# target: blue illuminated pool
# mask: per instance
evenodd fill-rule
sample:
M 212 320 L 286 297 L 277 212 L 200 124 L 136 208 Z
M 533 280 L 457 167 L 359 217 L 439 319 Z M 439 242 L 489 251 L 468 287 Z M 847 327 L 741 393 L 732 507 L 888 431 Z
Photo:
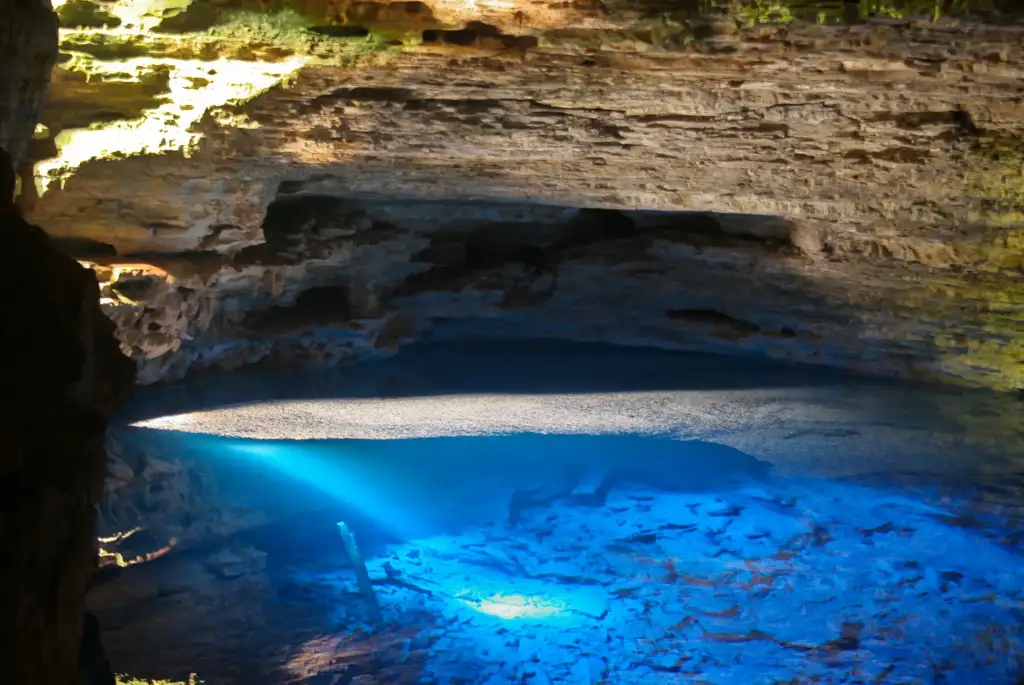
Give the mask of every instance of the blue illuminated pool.
M 268 556 L 267 577 L 281 603 L 313 595 L 323 610 L 323 639 L 381 647 L 371 670 L 376 682 L 507 684 L 834 683 L 1016 685 L 1024 675 L 1024 486 L 1013 426 L 999 421 L 1007 401 L 793 371 L 733 382 L 738 369 L 668 354 L 557 346 L 526 361 L 513 352 L 419 351 L 350 376 L 344 392 L 296 391 L 246 404 L 208 397 L 200 412 L 151 412 L 124 435 L 203 462 L 217 480 L 221 507 L 260 508 L 275 525 L 245 533 Z M 343 519 L 355 533 L 382 617 L 376 620 L 334 524 Z M 560 376 L 532 394 L 524 377 L 530 365 L 559 369 Z M 377 393 L 373 381 L 416 372 L 401 393 Z M 595 387 L 594 370 L 613 366 L 625 388 Z M 322 677 L 356 673 L 340 656 L 318 671 Z M 310 670 L 297 645 L 290 676 L 304 682 Z M 516 378 L 488 372 L 500 358 Z

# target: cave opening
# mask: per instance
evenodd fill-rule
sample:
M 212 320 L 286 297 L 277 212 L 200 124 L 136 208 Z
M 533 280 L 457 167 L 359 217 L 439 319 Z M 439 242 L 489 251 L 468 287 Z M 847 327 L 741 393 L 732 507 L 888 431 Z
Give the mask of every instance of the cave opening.
M 971 682 L 999 682 L 1018 667 L 1010 661 L 981 656 L 974 637 L 982 630 L 1003 640 L 989 655 L 1020 648 L 1024 635 L 1012 609 L 1024 590 L 1018 573 L 1020 529 L 1006 517 L 1023 484 L 1007 470 L 1006 453 L 974 442 L 979 430 L 963 417 L 963 394 L 763 361 L 578 343 L 531 341 L 440 341 L 406 346 L 394 356 L 333 371 L 257 370 L 140 391 L 113 427 L 112 473 L 146 474 L 108 486 L 100 521 L 106 567 L 88 605 L 102 623 L 109 659 L 139 676 L 183 678 L 195 672 L 212 684 L 343 677 L 348 682 L 504 682 L 516 678 L 566 682 L 632 679 L 645 683 L 693 669 L 726 683 L 851 671 L 912 681 L 929 677 L 929 659 L 964 655 L 948 673 Z M 354 564 L 337 524 L 353 534 L 363 563 Z M 372 600 L 358 578 L 365 568 Z M 168 657 L 145 650 L 157 642 Z

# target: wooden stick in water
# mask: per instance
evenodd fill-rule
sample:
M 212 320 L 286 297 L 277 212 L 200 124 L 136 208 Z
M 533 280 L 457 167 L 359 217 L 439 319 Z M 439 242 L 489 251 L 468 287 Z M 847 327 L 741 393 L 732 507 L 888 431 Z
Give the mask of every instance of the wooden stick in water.
M 358 585 L 370 614 L 371 622 L 376 629 L 383 625 L 383 617 L 363 558 L 357 546 L 355 538 L 345 522 L 338 522 L 337 525 L 346 550 L 355 570 Z

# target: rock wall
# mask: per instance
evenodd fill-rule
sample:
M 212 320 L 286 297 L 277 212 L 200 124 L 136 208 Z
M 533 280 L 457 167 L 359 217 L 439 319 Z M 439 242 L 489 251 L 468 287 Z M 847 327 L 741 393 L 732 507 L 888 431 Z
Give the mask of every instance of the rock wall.
M 105 482 L 95 532 L 100 542 L 100 567 L 112 571 L 111 567 L 127 567 L 161 556 L 173 550 L 180 551 L 198 545 L 226 539 L 237 533 L 266 523 L 265 512 L 222 500 L 215 477 L 208 462 L 197 460 L 187 447 L 176 445 L 170 448 L 133 429 L 121 427 L 107 432 L 108 477 Z
M 463 332 L 544 335 L 762 354 L 878 373 L 1012 390 L 1024 387 L 1024 197 L 1022 193 L 1024 25 L 1013 3 L 993 2 L 987 11 L 964 14 L 929 3 L 775 3 L 718 0 L 676 7 L 654 2 L 490 3 L 314 2 L 155 3 L 141 15 L 123 2 L 103 3 L 106 19 L 63 7 L 62 62 L 43 120 L 48 132 L 35 142 L 26 208 L 77 257 L 92 262 L 113 291 L 104 302 L 145 382 L 180 377 L 190 369 L 244 364 L 275 357 L 331 362 L 384 351 L 451 318 L 489 323 Z M 303 310 L 290 318 L 275 308 L 294 305 Z M 514 251 L 533 251 L 538 264 Z
M 103 283 L 103 309 L 117 322 L 123 350 L 138 362 L 140 383 L 176 379 L 201 369 L 230 369 L 253 362 L 334 364 L 389 353 L 404 341 L 435 335 L 462 337 L 547 337 L 755 355 L 825 364 L 877 374 L 1011 388 L 1020 386 L 1012 334 L 1021 323 L 1016 280 L 999 274 L 968 283 L 955 271 L 877 257 L 868 261 L 825 224 L 768 215 L 600 210 L 511 202 L 389 200 L 320 194 L 303 183 L 293 183 L 270 204 L 261 229 L 266 241 L 234 252 L 205 251 L 148 255 L 149 264 L 125 264 L 101 256 L 93 264 Z M 964 345 L 991 345 L 1003 351 L 986 358 L 944 349 L 941 336 Z
M 7 0 L 0 8 L 0 49 L 3 56 L 4 72 L 0 86 L 0 138 L 13 160 L 21 160 L 31 140 L 57 55 L 57 39 L 58 19 L 50 9 L 48 0 Z
M 12 205 L 15 178 L 11 164 L 23 151 L 35 125 L 37 109 L 56 55 L 57 25 L 48 3 L 8 2 L 0 6 L 0 51 L 4 55 L 0 84 L 0 149 L 8 147 L 14 155 L 0 154 L 0 245 L 8 262 L 2 277 L 4 291 L 18 294 L 9 298 L 4 313 L 4 411 L 0 420 L 0 495 L 4 510 L 0 522 L 0 546 L 3 550 L 0 581 L 6 589 L 0 613 L 0 682 L 28 685 L 69 685 L 80 682 L 78 659 L 86 588 L 96 563 L 93 526 L 106 468 L 104 437 L 106 418 L 121 402 L 133 384 L 133 366 L 118 352 L 113 339 L 114 327 L 98 308 L 98 287 L 93 274 L 59 251 L 42 230 L 23 221 Z

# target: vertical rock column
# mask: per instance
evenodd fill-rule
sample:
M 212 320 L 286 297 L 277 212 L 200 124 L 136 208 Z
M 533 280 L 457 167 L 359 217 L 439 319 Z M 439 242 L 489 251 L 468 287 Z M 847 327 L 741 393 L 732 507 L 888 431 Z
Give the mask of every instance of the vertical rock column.
M 118 350 L 112 325 L 100 311 L 94 274 L 59 252 L 41 229 L 25 223 L 13 208 L 11 162 L 16 164 L 31 135 L 57 52 L 57 22 L 47 0 L 0 0 L 0 148 L 9 149 L 13 159 L 0 159 L 0 271 L 3 304 L 0 308 L 0 603 L 0 682 L 22 685 L 69 685 L 80 682 L 78 657 L 85 591 L 95 563 L 93 527 L 106 466 L 104 439 L 107 416 L 121 403 L 133 384 L 133 365 Z

